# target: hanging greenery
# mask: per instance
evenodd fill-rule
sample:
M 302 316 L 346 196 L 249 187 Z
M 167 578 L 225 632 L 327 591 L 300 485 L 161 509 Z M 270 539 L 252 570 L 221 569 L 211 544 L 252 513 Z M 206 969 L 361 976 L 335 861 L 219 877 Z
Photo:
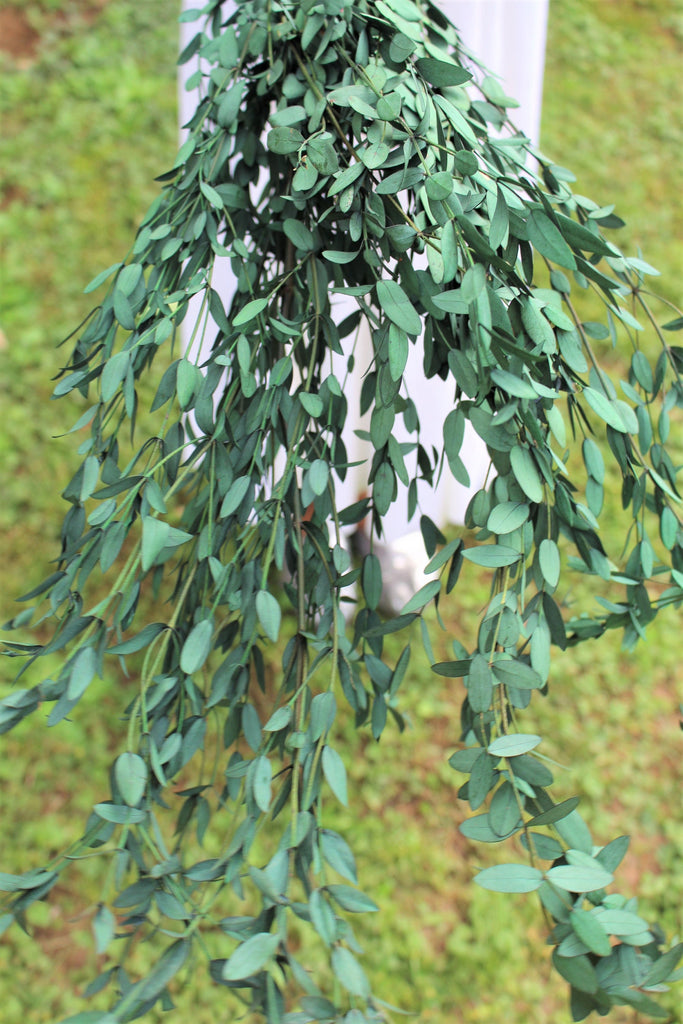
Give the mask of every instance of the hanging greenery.
M 683 600 L 683 542 L 676 465 L 666 444 L 683 402 L 683 349 L 670 341 L 683 315 L 653 304 L 647 262 L 623 255 L 604 233 L 622 222 L 608 209 L 572 193 L 570 172 L 554 165 L 512 126 L 500 83 L 478 71 L 446 18 L 428 0 L 239 0 L 235 10 L 213 0 L 182 17 L 199 28 L 180 61 L 200 56 L 203 68 L 190 79 L 202 95 L 186 139 L 125 260 L 96 276 L 88 291 L 110 279 L 109 292 L 78 331 L 55 394 L 79 393 L 91 403 L 72 430 L 90 429 L 79 470 L 63 492 L 68 503 L 57 570 L 22 600 L 33 603 L 9 625 L 55 624 L 47 644 L 6 643 L 7 654 L 33 662 L 63 651 L 59 674 L 1 701 L 0 730 L 7 731 L 40 706 L 51 705 L 48 725 L 70 716 L 95 677 L 106 678 L 112 661 L 136 665 L 125 747 L 112 764 L 110 799 L 96 805 L 80 839 L 41 870 L 0 877 L 6 905 L 2 924 L 26 924 L 33 902 L 45 899 L 73 858 L 88 852 L 110 866 L 117 898 L 101 903 L 93 921 L 97 950 L 112 958 L 89 992 L 109 992 L 109 1010 L 78 1013 L 73 1024 L 111 1024 L 138 1019 L 158 1003 L 169 1009 L 174 979 L 206 955 L 210 977 L 268 1023 L 386 1021 L 390 1008 L 369 986 L 349 916 L 378 910 L 358 885 L 351 832 L 344 836 L 326 826 L 325 803 L 348 800 L 344 751 L 335 748 L 334 720 L 343 701 L 377 741 L 389 721 L 402 727 L 400 686 L 411 654 L 408 644 L 394 665 L 384 655 L 384 638 L 419 621 L 432 672 L 465 682 L 460 745 L 449 760 L 472 813 L 460 828 L 470 840 L 497 844 L 514 837 L 512 860 L 482 870 L 474 881 L 500 893 L 536 893 L 546 917 L 555 968 L 570 985 L 573 1020 L 620 1005 L 663 1017 L 655 995 L 674 979 L 682 952 L 613 887 L 628 839 L 596 846 L 572 796 L 557 802 L 542 737 L 525 731 L 524 711 L 534 695 L 547 693 L 551 653 L 618 628 L 633 645 L 659 610 Z M 410 515 L 419 516 L 431 578 L 396 616 L 381 616 L 382 564 L 373 548 L 353 564 L 343 537 L 365 519 L 377 539 L 400 486 L 407 487 Z M 447 540 L 418 505 L 417 480 L 434 483 L 442 472 L 468 483 L 462 445 L 467 420 L 486 444 L 492 467 L 488 486 L 474 494 L 465 518 L 477 541 Z M 490 569 L 491 598 L 467 647 L 455 639 L 455 660 L 435 663 L 423 614 L 466 585 L 470 565 Z M 454 395 L 439 453 L 426 449 L 404 371 L 413 345 L 422 351 L 425 377 L 450 381 Z M 369 412 L 368 496 L 339 508 L 335 490 L 349 469 L 343 425 Z M 622 480 L 622 504 L 631 520 L 622 552 L 604 550 L 599 534 L 606 452 Z M 569 569 L 608 583 L 598 614 L 565 620 L 557 593 Z M 348 408 L 345 384 L 362 324 L 372 337 L 359 410 Z M 594 343 L 606 337 L 629 353 L 627 378 L 614 383 L 601 366 Z M 154 436 L 136 439 L 140 379 L 156 380 Z M 197 295 L 201 310 L 191 330 L 206 341 L 196 362 L 179 350 L 179 329 Z M 163 950 L 146 974 L 134 981 L 137 937 L 162 936 Z M 215 258 L 229 258 L 238 286 L 229 308 L 211 281 Z M 603 302 L 604 321 L 583 322 L 575 304 L 586 291 Z M 137 606 L 146 592 L 165 602 L 164 621 L 143 622 Z M 105 596 L 91 604 L 88 581 L 94 573 L 110 581 Z M 216 856 L 196 860 L 196 842 L 213 833 Z M 334 299 L 352 295 L 355 311 L 337 323 Z M 174 359 L 155 379 L 154 357 L 171 347 Z M 136 451 L 123 465 L 120 439 L 131 437 Z M 393 431 L 400 421 L 413 440 L 398 444 Z M 280 669 L 266 669 L 277 649 Z

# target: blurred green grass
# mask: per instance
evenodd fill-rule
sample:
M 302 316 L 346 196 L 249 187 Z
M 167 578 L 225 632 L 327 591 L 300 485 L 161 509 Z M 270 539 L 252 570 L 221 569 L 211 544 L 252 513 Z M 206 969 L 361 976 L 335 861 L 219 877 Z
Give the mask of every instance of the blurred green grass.
M 50 0 L 30 8 L 30 20 L 42 43 L 35 57 L 18 63 L 0 54 L 3 149 L 0 157 L 1 327 L 6 341 L 0 353 L 0 457 L 5 474 L 0 512 L 1 617 L 14 614 L 13 598 L 43 579 L 55 554 L 64 507 L 58 495 L 78 463 L 73 438 L 57 438 L 78 418 L 79 408 L 49 401 L 62 353 L 54 346 L 90 310 L 85 283 L 128 251 L 137 222 L 157 190 L 152 178 L 167 168 L 175 155 L 175 5 L 165 0 Z M 430 674 L 416 633 L 403 699 L 412 727 L 400 736 L 390 728 L 379 745 L 342 720 L 339 743 L 348 749 L 351 809 L 325 808 L 329 826 L 351 833 L 362 885 L 381 905 L 381 913 L 357 926 L 376 991 L 428 1022 L 543 1024 L 568 1020 L 564 987 L 551 978 L 539 911 L 531 898 L 498 896 L 471 886 L 471 876 L 498 853 L 466 844 L 456 828 L 466 812 L 455 797 L 460 780 L 445 763 L 458 741 L 460 683 Z M 615 207 L 629 225 L 615 239 L 629 253 L 640 244 L 648 261 L 662 270 L 661 292 L 680 305 L 683 264 L 683 138 L 680 73 L 683 44 L 683 0 L 551 0 L 542 149 L 577 174 L 577 191 Z M 626 655 L 615 635 L 567 653 L 554 666 L 550 695 L 528 711 L 524 726 L 552 738 L 546 752 L 568 766 L 561 789 L 583 793 L 583 810 L 598 843 L 632 828 L 632 851 L 618 879 L 627 893 L 641 892 L 647 916 L 660 916 L 669 933 L 683 931 L 680 907 L 683 876 L 682 765 L 677 709 L 681 693 L 676 612 L 648 627 L 649 643 Z M 2 739 L 0 812 L 4 823 L 0 865 L 3 871 L 27 870 L 67 844 L 94 801 L 106 797 L 108 764 L 124 729 L 122 716 L 129 684 L 113 667 L 109 679 L 88 691 L 75 719 L 46 731 L 39 715 Z M 0 997 L 3 1024 L 50 1022 L 83 1008 L 77 994 L 98 968 L 88 932 L 100 891 L 99 860 L 81 861 L 50 900 L 32 915 L 33 939 L 13 930 L 0 941 Z M 486 600 L 486 582 L 474 572 L 446 609 L 447 635 L 432 627 L 438 657 L 448 658 L 451 638 L 470 644 L 478 610 Z M 204 968 L 198 963 L 196 975 L 178 994 L 179 1016 L 203 1024 L 235 1011 L 205 983 Z M 606 547 L 619 551 L 618 500 L 612 499 L 604 533 Z M 578 583 L 566 597 L 578 604 L 592 600 L 586 583 Z M 2 661 L 0 678 L 9 685 L 14 664 Z M 640 1019 L 624 1011 L 611 1018 L 622 1024 Z

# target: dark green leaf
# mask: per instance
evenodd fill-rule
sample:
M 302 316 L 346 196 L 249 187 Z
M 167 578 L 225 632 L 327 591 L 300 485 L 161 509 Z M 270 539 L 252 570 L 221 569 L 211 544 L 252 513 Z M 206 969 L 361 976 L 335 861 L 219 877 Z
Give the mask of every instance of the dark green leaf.
M 411 334 L 418 335 L 422 329 L 422 320 L 400 285 L 392 280 L 379 280 L 376 286 L 377 300 L 381 308 L 391 321 Z
M 592 952 L 600 956 L 608 956 L 611 950 L 611 946 L 608 935 L 593 912 L 581 909 L 571 910 L 569 921 L 573 930 L 584 945 Z
M 415 64 L 419 72 L 426 81 L 438 88 L 448 87 L 460 85 L 472 79 L 472 74 L 459 65 L 431 58 L 422 58 L 417 60 Z
M 296 129 L 290 126 L 288 127 L 277 127 L 269 131 L 267 138 L 267 146 L 270 151 L 277 154 L 283 155 L 295 153 L 300 149 L 304 142 L 304 136 Z
M 555 263 L 572 270 L 576 269 L 576 260 L 570 248 L 558 227 L 543 213 L 539 210 L 535 210 L 530 214 L 527 224 L 529 239 L 532 245 L 544 256 Z

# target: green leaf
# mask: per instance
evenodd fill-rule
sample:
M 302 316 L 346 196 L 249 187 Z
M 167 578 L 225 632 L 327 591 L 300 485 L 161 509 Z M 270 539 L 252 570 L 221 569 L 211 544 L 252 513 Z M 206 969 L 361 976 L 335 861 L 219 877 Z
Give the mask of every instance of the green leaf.
M 337 264 L 347 264 L 353 261 L 359 255 L 360 250 L 347 251 L 333 250 L 323 250 L 321 255 L 330 262 Z
M 619 407 L 603 393 L 596 390 L 591 387 L 587 387 L 583 389 L 582 394 L 594 412 L 610 426 L 619 432 L 624 433 L 629 431 Z
M 304 251 L 309 251 L 315 248 L 315 241 L 313 233 L 299 220 L 292 218 L 287 218 L 283 224 L 283 229 L 285 234 L 295 247 Z
M 575 988 L 582 992 L 592 994 L 598 991 L 598 981 L 594 966 L 586 955 L 579 955 L 571 957 L 560 956 L 554 949 L 552 958 L 553 964 L 559 974 Z
M 540 475 L 533 457 L 529 448 L 517 445 L 510 452 L 510 461 L 514 475 L 519 485 L 530 500 L 535 503 L 542 503 L 544 494 L 543 487 Z
M 120 351 L 109 358 L 104 365 L 101 377 L 101 387 L 100 394 L 103 402 L 109 402 L 116 392 L 122 381 L 126 376 L 130 360 L 130 351 Z
M 261 932 L 252 936 L 238 947 L 223 967 L 222 976 L 225 981 L 234 981 L 250 977 L 260 971 L 273 957 L 280 943 L 280 935 L 265 932 Z
M 323 136 L 318 136 L 309 140 L 307 147 L 307 154 L 308 158 L 313 165 L 321 174 L 328 175 L 334 174 L 338 170 L 339 164 L 339 160 L 337 152 L 332 142 L 332 137 L 326 132 Z
M 464 549 L 462 553 L 464 558 L 477 565 L 489 568 L 499 568 L 512 565 L 519 561 L 521 557 L 520 553 L 514 549 L 504 545 L 490 544 Z
M 557 831 L 570 849 L 581 851 L 588 854 L 592 853 L 593 846 L 590 832 L 580 813 L 573 808 L 570 814 L 563 814 L 560 819 L 554 819 Z M 569 804 L 571 800 L 563 801 L 562 806 Z
M 549 869 L 546 873 L 546 879 L 557 887 L 569 892 L 593 892 L 603 888 L 613 882 L 613 877 L 611 873 L 604 870 L 595 861 L 595 867 L 567 865 L 562 865 Z
M 226 494 L 221 506 L 220 513 L 220 518 L 226 518 L 233 514 L 239 507 L 244 499 L 249 489 L 251 479 L 247 476 L 241 476 L 234 480 Z
M 276 732 L 287 727 L 291 721 L 292 715 L 292 710 L 291 706 L 287 705 L 277 709 L 270 717 L 263 727 L 263 731 L 270 732 Z
M 489 753 L 493 756 L 498 757 L 515 757 L 524 754 L 533 749 L 541 742 L 541 737 L 534 734 L 511 733 L 499 737 L 492 741 L 487 748 Z
M 72 663 L 69 675 L 69 680 L 66 691 L 66 698 L 70 701 L 77 701 L 85 691 L 94 677 L 97 667 L 97 653 L 93 647 L 87 646 L 78 651 Z
M 470 777 L 467 784 L 467 798 L 472 810 L 477 810 L 483 803 L 496 782 L 497 777 L 494 760 L 490 757 L 486 751 L 480 751 L 479 755 L 471 767 Z
M 235 328 L 240 328 L 252 322 L 267 307 L 270 300 L 266 297 L 261 297 L 250 301 L 245 304 L 234 317 L 231 324 Z
M 555 588 L 559 582 L 561 565 L 559 550 L 557 544 L 549 538 L 544 538 L 538 548 L 539 562 L 542 576 L 546 582 L 550 587 Z
M 448 171 L 439 171 L 429 176 L 425 182 L 425 189 L 428 196 L 431 200 L 440 201 L 442 202 L 450 197 L 453 191 L 453 177 Z
M 495 832 L 502 836 L 506 836 L 514 829 L 522 824 L 518 800 L 519 796 L 509 780 L 505 779 L 496 790 L 493 795 L 489 809 L 489 821 Z
M 489 515 L 486 527 L 490 532 L 499 535 L 509 534 L 520 528 L 529 519 L 529 505 L 521 502 L 507 501 L 495 506 Z
M 424 180 L 425 172 L 420 168 L 411 168 L 409 167 L 404 170 L 394 172 L 381 180 L 374 191 L 379 195 L 389 194 L 394 195 L 405 189 L 411 188 L 420 183 Z
M 272 642 L 276 643 L 278 638 L 281 620 L 281 611 L 279 603 L 273 594 L 266 590 L 259 590 L 256 595 L 255 602 L 257 616 L 262 628 L 266 635 Z
M 575 270 L 577 265 L 574 255 L 558 227 L 541 210 L 533 210 L 527 221 L 529 240 L 539 253 L 554 262 L 568 269 Z
M 189 954 L 192 944 L 188 939 L 180 938 L 167 947 L 162 956 L 153 967 L 141 983 L 139 994 L 141 1000 L 148 1000 L 155 999 L 165 988 L 183 966 Z
M 541 884 L 544 876 L 540 870 L 525 864 L 500 864 L 483 870 L 474 877 L 474 881 L 487 890 L 504 893 L 523 893 L 535 891 Z
M 538 814 L 526 823 L 528 827 L 534 827 L 557 822 L 571 814 L 579 804 L 579 797 L 571 797 Z
M 299 400 L 303 408 L 311 417 L 316 418 L 322 414 L 324 407 L 323 402 L 319 395 L 315 395 L 308 392 L 299 392 Z
M 492 670 L 498 681 L 507 686 L 514 686 L 521 689 L 540 689 L 543 685 L 543 680 L 535 670 L 523 661 L 502 656 L 498 656 L 492 663 Z
M 608 956 L 612 950 L 608 935 L 593 912 L 581 909 L 571 910 L 569 917 L 569 923 L 577 936 L 589 950 L 599 956 Z
M 494 679 L 488 661 L 483 655 L 476 653 L 472 660 L 467 683 L 469 704 L 475 713 L 482 713 L 488 711 L 492 702 Z
M 138 634 L 128 640 L 107 649 L 107 653 L 111 654 L 122 655 L 136 652 L 143 649 L 149 645 L 153 639 L 167 628 L 166 623 L 150 623 Z
M 322 767 L 325 778 L 332 791 L 339 801 L 346 807 L 348 803 L 347 788 L 347 779 L 345 766 L 343 761 L 339 754 L 327 744 L 323 749 L 322 758 Z
M 268 132 L 266 143 L 269 150 L 273 153 L 280 155 L 285 155 L 297 152 L 302 146 L 305 140 L 303 135 L 295 128 L 289 126 L 287 127 L 277 127 Z
M 143 517 L 142 528 L 141 563 L 143 571 L 147 571 L 166 548 L 174 548 L 183 544 L 187 541 L 194 539 L 192 534 L 172 527 L 167 522 L 149 516 Z
M 346 990 L 352 994 L 366 999 L 370 993 L 370 987 L 366 976 L 356 959 L 349 950 L 341 946 L 337 946 L 332 950 L 331 961 L 333 972 Z
M 371 552 L 363 559 L 361 574 L 361 584 L 364 596 L 369 609 L 376 610 L 380 603 L 382 591 L 382 577 L 381 566 L 379 560 L 375 554 Z
M 643 987 L 650 987 L 667 981 L 680 960 L 683 956 L 683 942 L 677 944 L 658 958 L 648 972 L 642 983 Z
M 212 617 L 204 618 L 192 628 L 183 645 L 180 658 L 180 669 L 188 675 L 192 675 L 201 669 L 208 657 L 213 645 L 214 622 Z
M 509 836 L 503 836 L 494 831 L 490 824 L 488 812 L 470 818 L 460 824 L 459 829 L 462 835 L 474 841 L 488 843 L 498 843 Z M 518 829 L 514 828 L 510 834 L 511 835 L 515 833 Z
M 98 816 L 104 820 L 117 824 L 137 824 L 146 820 L 148 814 L 143 810 L 121 805 L 116 805 L 110 802 L 103 802 L 95 805 L 93 809 Z
M 360 159 L 368 169 L 376 169 L 384 165 L 390 152 L 389 147 L 386 143 L 380 141 L 370 145 L 360 150 L 359 155 Z
M 464 314 L 468 312 L 468 303 L 464 298 L 460 288 L 456 288 L 431 297 L 431 302 L 439 309 L 447 313 Z M 465 354 L 455 350 L 448 355 L 459 356 L 466 359 Z M 468 370 L 472 366 L 467 359 Z M 468 395 L 475 392 L 467 391 Z
M 318 496 L 325 492 L 327 488 L 329 479 L 329 467 L 327 462 L 321 459 L 316 459 L 311 464 L 307 472 L 307 477 L 309 485 L 314 494 Z
M 202 193 L 212 206 L 219 210 L 223 209 L 223 201 L 216 189 L 204 181 L 200 181 L 199 186 L 200 190 Z
M 400 380 L 405 369 L 407 363 L 409 351 L 409 343 L 407 333 L 403 330 L 392 324 L 390 328 L 389 349 L 389 365 L 392 381 L 396 382 Z
M 501 189 L 498 188 L 495 208 L 494 213 L 489 226 L 489 243 L 492 249 L 496 250 L 501 246 L 506 246 L 509 235 L 509 218 L 507 206 Z
M 377 912 L 379 908 L 369 897 L 359 890 L 343 884 L 334 884 L 327 886 L 327 890 L 334 900 L 346 911 L 357 913 Z
M 614 872 L 622 861 L 627 852 L 630 841 L 630 836 L 620 836 L 613 840 L 600 850 L 596 855 L 596 859 L 606 870 Z
M 95 942 L 96 951 L 98 955 L 102 955 L 107 949 L 115 935 L 117 921 L 115 917 L 109 909 L 104 904 L 100 904 L 93 920 L 93 931 Z
M 116 760 L 114 767 L 114 775 L 117 787 L 125 803 L 130 807 L 136 807 L 144 794 L 148 779 L 147 767 L 144 761 L 139 755 L 129 752 L 123 752 Z
M 377 300 L 380 307 L 391 321 L 411 334 L 418 335 L 422 329 L 422 320 L 400 285 L 392 280 L 379 280 L 376 285 Z
M 438 88 L 448 87 L 461 85 L 473 78 L 472 74 L 459 65 L 431 58 L 420 58 L 415 63 L 417 69 L 424 79 L 432 85 Z
M 649 926 L 647 921 L 631 911 L 619 909 L 608 909 L 600 913 L 599 920 L 602 926 L 609 934 L 617 936 L 624 936 L 639 935 L 648 932 Z
M 420 588 L 406 603 L 401 610 L 401 614 L 406 614 L 420 610 L 434 598 L 439 592 L 441 588 L 440 580 L 432 580 Z
M 91 280 L 84 290 L 84 294 L 88 294 L 95 290 L 109 278 L 113 272 L 114 272 L 124 265 L 120 262 L 119 262 L 112 265 L 105 270 L 101 271 L 96 277 Z
M 354 883 L 357 884 L 357 875 L 355 861 L 351 849 L 341 835 L 329 829 L 320 829 L 320 836 L 323 855 L 325 859 L 334 870 Z
M 272 766 L 269 759 L 262 755 L 255 759 L 251 767 L 251 777 L 254 800 L 257 806 L 263 813 L 267 813 L 269 809 L 271 800 Z

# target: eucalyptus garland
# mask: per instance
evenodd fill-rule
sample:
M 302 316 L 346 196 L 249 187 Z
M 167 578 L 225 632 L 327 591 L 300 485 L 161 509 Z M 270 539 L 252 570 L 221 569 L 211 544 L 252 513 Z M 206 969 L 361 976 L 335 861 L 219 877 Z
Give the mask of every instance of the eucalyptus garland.
M 55 394 L 79 393 L 91 403 L 73 429 L 90 428 L 81 466 L 64 491 L 68 503 L 57 570 L 23 600 L 34 603 L 9 625 L 54 624 L 46 645 L 6 644 L 6 653 L 33 661 L 63 651 L 56 677 L 14 692 L 0 704 L 0 730 L 7 731 L 40 706 L 50 706 L 48 725 L 70 716 L 93 679 L 107 677 L 112 660 L 136 665 L 125 748 L 112 765 L 110 799 L 96 805 L 81 838 L 43 869 L 0 878 L 6 906 L 2 924 L 25 923 L 32 903 L 45 898 L 75 856 L 98 853 L 114 874 L 116 897 L 100 904 L 93 922 L 97 949 L 112 959 L 88 991 L 109 993 L 109 1010 L 78 1013 L 73 1024 L 111 1024 L 138 1019 L 159 1002 L 165 1009 L 190 962 L 206 955 L 211 979 L 269 1023 L 386 1021 L 387 1005 L 371 990 L 348 916 L 378 909 L 358 885 L 352 840 L 325 826 L 325 802 L 346 799 L 346 770 L 333 730 L 340 701 L 379 739 L 389 718 L 401 724 L 400 691 L 411 648 L 390 664 L 383 643 L 465 584 L 471 564 L 490 570 L 492 592 L 470 647 L 432 671 L 465 681 L 460 748 L 449 759 L 472 813 L 461 832 L 486 844 L 516 838 L 514 861 L 485 868 L 475 881 L 500 893 L 537 893 L 548 923 L 554 966 L 570 985 L 573 1020 L 620 1005 L 662 1017 L 655 995 L 674 979 L 683 944 L 668 947 L 662 932 L 612 887 L 627 839 L 596 846 L 573 797 L 556 802 L 540 736 L 523 731 L 523 712 L 534 694 L 547 691 L 551 653 L 617 628 L 633 644 L 659 610 L 683 600 L 683 541 L 676 467 L 666 441 L 682 401 L 683 349 L 669 340 L 683 325 L 680 310 L 654 315 L 646 262 L 623 255 L 604 233 L 621 223 L 611 210 L 571 192 L 572 174 L 554 165 L 512 126 L 501 85 L 478 71 L 448 20 L 428 0 L 241 0 L 229 12 L 212 0 L 182 16 L 199 28 L 180 60 L 202 59 L 192 83 L 202 95 L 187 136 L 126 258 L 94 279 L 89 291 L 110 280 L 109 291 L 79 330 Z M 408 488 L 409 513 L 418 515 L 417 480 L 435 481 L 442 471 L 467 484 L 462 443 L 467 420 L 487 445 L 492 474 L 466 510 L 477 543 L 445 539 L 427 515 L 420 516 L 431 578 L 394 618 L 381 616 L 382 566 L 374 549 L 354 564 L 343 535 L 365 519 L 377 538 L 400 485 Z M 443 426 L 443 452 L 427 450 L 404 370 L 412 346 L 421 347 L 425 377 L 451 381 L 454 404 Z M 605 551 L 598 535 L 606 470 L 596 436 L 604 435 L 631 522 L 623 553 Z M 339 508 L 334 493 L 350 467 L 342 428 L 369 411 L 368 495 Z M 612 585 L 598 613 L 566 621 L 557 598 L 563 550 L 572 569 Z M 348 408 L 344 385 L 362 322 L 373 341 L 358 410 Z M 124 462 L 119 437 L 136 436 L 139 380 L 158 382 L 151 409 L 156 427 Z M 599 363 L 595 343 L 605 336 L 627 351 L 628 376 L 615 384 Z M 179 352 L 180 328 L 196 295 L 201 309 L 191 329 L 211 345 L 197 361 Z M 161 937 L 162 952 L 147 974 L 135 981 L 135 937 Z M 238 288 L 228 309 L 211 280 L 216 258 L 230 259 Z M 603 303 L 604 323 L 581 321 L 574 298 L 587 291 Z M 167 603 L 164 621 L 143 623 L 137 605 L 148 591 Z M 91 605 L 87 580 L 93 573 L 109 580 L 106 596 Z M 187 852 L 212 832 L 217 855 L 198 861 Z M 338 295 L 353 296 L 356 310 L 338 323 L 332 313 Z M 154 358 L 170 348 L 173 360 L 155 377 Z M 393 429 L 401 420 L 412 441 L 398 444 Z M 576 449 L 586 471 L 568 469 Z M 347 621 L 353 583 L 358 608 Z

